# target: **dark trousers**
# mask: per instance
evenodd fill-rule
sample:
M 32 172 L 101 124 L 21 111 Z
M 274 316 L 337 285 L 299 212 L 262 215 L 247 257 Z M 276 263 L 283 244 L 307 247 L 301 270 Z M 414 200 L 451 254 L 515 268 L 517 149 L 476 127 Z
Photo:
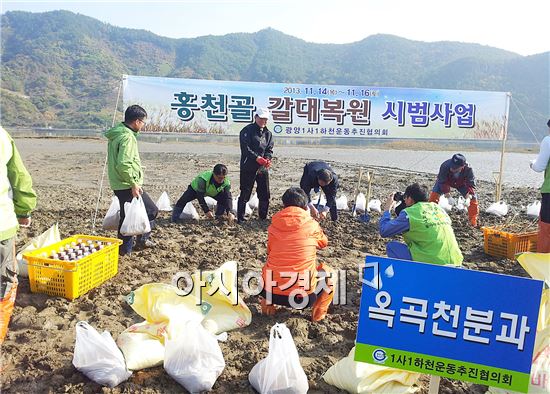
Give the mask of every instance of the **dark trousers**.
M 228 191 L 224 191 L 213 197 L 217 202 L 215 214 L 216 216 L 220 216 L 227 212 L 231 212 L 232 206 L 231 193 Z M 197 192 L 189 185 L 186 191 L 182 195 L 175 205 L 183 210 L 188 203 L 198 198 Z M 203 208 L 201 203 L 201 208 L 205 209 Z
M 121 252 L 125 254 L 132 252 L 133 242 L 133 236 L 124 236 L 120 233 L 120 229 L 124 220 L 125 216 L 124 203 L 132 201 L 133 197 L 131 189 L 126 189 L 122 190 L 115 190 L 114 192 L 120 203 L 120 219 L 118 229 L 118 238 L 124 241 L 120 248 Z M 151 230 L 154 226 L 154 222 L 158 214 L 158 209 L 154 201 L 151 199 L 147 193 L 143 192 L 142 197 L 151 226 Z M 138 238 L 138 242 L 143 242 L 150 237 L 150 233 L 139 235 Z
M 270 195 L 269 180 L 269 171 L 252 172 L 246 171 L 240 171 L 240 195 L 238 200 L 237 215 L 238 220 L 243 220 L 247 203 L 250 199 L 255 181 L 259 201 L 258 212 L 260 219 L 266 219 L 268 211 Z

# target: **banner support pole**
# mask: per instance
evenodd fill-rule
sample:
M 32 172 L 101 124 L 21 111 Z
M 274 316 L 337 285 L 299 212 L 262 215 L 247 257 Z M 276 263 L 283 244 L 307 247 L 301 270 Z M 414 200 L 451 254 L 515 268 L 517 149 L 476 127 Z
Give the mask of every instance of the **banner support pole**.
M 501 201 L 502 186 L 503 178 L 503 169 L 504 157 L 506 149 L 506 145 L 508 126 L 509 114 L 511 95 L 510 91 L 507 94 L 505 115 L 503 133 L 501 152 L 500 160 L 500 164 L 497 182 L 496 183 L 495 202 Z

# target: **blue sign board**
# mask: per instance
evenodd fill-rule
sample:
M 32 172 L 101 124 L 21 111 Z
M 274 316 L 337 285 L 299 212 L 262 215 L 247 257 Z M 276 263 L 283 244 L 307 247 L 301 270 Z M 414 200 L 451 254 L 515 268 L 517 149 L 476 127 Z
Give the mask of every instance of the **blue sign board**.
M 445 266 L 392 259 L 367 255 L 363 276 L 363 283 L 355 360 L 457 379 L 523 392 L 527 392 L 543 281 Z

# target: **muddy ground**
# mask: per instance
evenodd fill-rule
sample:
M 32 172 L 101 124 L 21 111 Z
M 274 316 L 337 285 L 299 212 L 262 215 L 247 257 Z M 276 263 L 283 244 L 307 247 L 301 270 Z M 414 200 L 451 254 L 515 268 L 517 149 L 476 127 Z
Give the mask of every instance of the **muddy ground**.
M 86 320 L 99 330 L 109 330 L 115 339 L 126 327 L 143 320 L 126 303 L 125 296 L 140 285 L 153 282 L 169 282 L 177 271 L 217 268 L 227 260 L 238 260 L 240 271 L 260 270 L 265 260 L 268 221 L 258 221 L 257 216 L 242 226 L 203 220 L 178 224 L 169 223 L 169 212 L 161 212 L 153 236 L 158 245 L 155 249 L 139 251 L 119 259 L 119 274 L 97 288 L 73 301 L 30 292 L 28 279 L 22 277 L 9 331 L 1 351 L 2 371 L 2 392 L 21 393 L 53 392 L 92 393 L 144 392 L 149 393 L 183 392 L 183 388 L 167 375 L 162 367 L 135 372 L 129 380 L 112 389 L 104 388 L 92 382 L 72 366 L 76 322 Z M 340 391 L 324 382 L 320 376 L 332 365 L 347 354 L 354 344 L 360 297 L 357 268 L 367 254 L 385 255 L 385 242 L 378 234 L 378 213 L 373 213 L 371 222 L 365 225 L 345 211 L 336 223 L 326 221 L 322 225 L 329 239 L 329 247 L 319 252 L 319 258 L 336 269 L 347 269 L 347 305 L 332 306 L 331 314 L 319 324 L 310 322 L 310 311 L 282 310 L 274 317 L 260 316 L 257 298 L 243 295 L 253 314 L 251 326 L 229 333 L 228 342 L 220 343 L 227 366 L 213 388 L 214 393 L 252 393 L 247 377 L 254 364 L 267 355 L 269 329 L 276 322 L 285 322 L 292 332 L 312 393 L 335 393 Z M 31 228 L 21 230 L 17 243 L 19 247 L 58 221 L 62 237 L 92 232 L 92 221 L 99 189 L 98 185 L 105 154 L 85 150 L 68 150 L 60 156 L 48 149 L 33 150 L 29 148 L 21 152 L 33 178 L 39 201 Z M 220 162 L 228 165 L 235 194 L 238 194 L 238 156 L 156 152 L 141 154 L 146 174 L 145 189 L 155 201 L 163 191 L 167 191 L 173 204 L 196 174 Z M 464 266 L 471 269 L 523 276 L 528 276 L 516 261 L 489 257 L 483 252 L 483 231 L 469 227 L 466 212 L 452 212 L 453 227 L 465 259 Z M 305 160 L 276 157 L 271 173 L 271 215 L 281 208 L 280 197 L 286 188 L 298 184 Z M 539 194 L 535 189 L 506 187 L 502 196 L 512 207 L 506 219 L 480 213 L 481 226 L 502 224 L 514 217 L 512 224 L 516 229 L 525 229 L 533 222 L 519 211 Z M 373 196 L 382 199 L 390 192 L 401 190 L 414 181 L 431 186 L 434 180 L 433 174 L 377 169 L 373 186 Z M 352 200 L 358 169 L 354 165 L 331 162 L 341 180 L 341 191 Z M 440 393 L 482 393 L 486 387 L 442 378 Z M 480 181 L 479 193 L 482 213 L 494 197 L 494 184 Z M 107 185 L 102 192 L 98 222 L 99 226 L 108 207 L 112 193 Z M 420 391 L 426 394 L 428 377 L 424 376 L 419 382 Z M 98 228 L 99 235 L 117 236 Z M 327 157 L 319 148 L 318 159 Z

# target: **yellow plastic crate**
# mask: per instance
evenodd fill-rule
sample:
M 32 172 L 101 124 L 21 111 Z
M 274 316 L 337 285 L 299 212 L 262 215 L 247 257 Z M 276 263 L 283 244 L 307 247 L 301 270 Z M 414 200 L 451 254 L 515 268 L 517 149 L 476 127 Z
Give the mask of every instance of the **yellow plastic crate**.
M 78 234 L 72 237 L 66 238 L 57 243 L 23 254 L 24 258 L 27 260 L 30 285 L 31 291 L 56 296 L 60 296 L 72 300 L 84 294 L 117 274 L 119 246 L 122 242 L 118 239 Z M 111 242 L 111 244 L 77 261 L 65 261 L 42 257 L 43 252 L 50 256 L 50 252 L 80 239 L 98 241 L 105 243 Z
M 502 257 L 510 259 L 514 259 L 517 253 L 528 252 L 536 252 L 537 244 L 538 231 L 534 231 L 519 233 L 512 233 L 503 231 L 490 227 L 482 227 L 484 234 L 484 249 L 486 254 L 497 257 Z

